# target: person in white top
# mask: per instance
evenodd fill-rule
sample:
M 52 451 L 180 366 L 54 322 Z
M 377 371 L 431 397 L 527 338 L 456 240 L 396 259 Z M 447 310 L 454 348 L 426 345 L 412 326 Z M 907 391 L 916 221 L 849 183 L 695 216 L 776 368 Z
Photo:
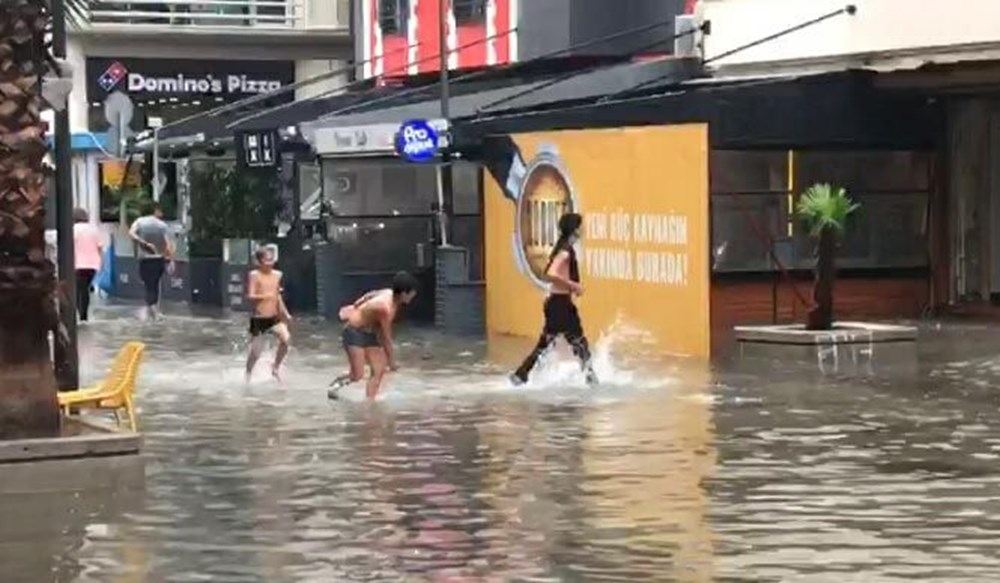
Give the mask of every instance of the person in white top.
M 89 222 L 89 215 L 85 209 L 77 208 L 74 212 L 74 242 L 77 304 L 79 319 L 84 322 L 88 321 L 90 300 L 92 289 L 92 284 L 95 274 L 101 270 L 102 266 L 103 247 L 101 233 L 97 227 Z

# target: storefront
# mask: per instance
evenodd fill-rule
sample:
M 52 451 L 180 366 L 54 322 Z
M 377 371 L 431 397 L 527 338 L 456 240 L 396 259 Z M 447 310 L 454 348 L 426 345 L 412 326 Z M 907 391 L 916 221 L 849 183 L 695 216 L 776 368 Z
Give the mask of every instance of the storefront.
M 526 336 L 537 333 L 541 313 L 525 316 L 510 306 L 510 297 L 532 297 L 532 257 L 543 257 L 552 242 L 555 220 L 567 205 L 542 196 L 539 224 L 522 216 L 535 203 L 524 193 L 506 192 L 513 176 L 526 183 L 538 159 L 553 149 L 567 175 L 561 182 L 577 199 L 571 206 L 593 217 L 582 250 L 582 269 L 590 284 L 580 306 L 595 336 L 613 324 L 638 325 L 663 352 L 706 356 L 736 324 L 792 321 L 803 316 L 811 303 L 812 240 L 793 212 L 800 193 L 817 181 L 842 185 L 861 206 L 841 245 L 837 303 L 837 317 L 893 318 L 918 316 L 931 304 L 932 238 L 938 220 L 940 107 L 921 96 L 876 89 L 871 74 L 846 72 L 825 75 L 731 80 L 702 79 L 679 82 L 647 96 L 520 111 L 457 121 L 459 148 L 483 150 L 492 176 L 487 186 L 487 319 L 490 332 Z M 700 147 L 687 133 L 703 127 L 705 139 Z M 650 221 L 664 233 L 665 237 L 647 237 Z M 523 162 L 510 162 L 512 141 Z M 520 233 L 521 247 L 508 245 L 513 233 Z
M 271 91 L 294 82 L 295 66 L 294 61 L 241 61 L 174 59 L 98 58 L 87 58 L 87 95 L 90 106 L 89 123 L 91 131 L 105 131 L 110 125 L 105 114 L 105 103 L 109 95 L 119 92 L 127 96 L 136 109 L 129 126 L 136 132 L 178 120 L 229 103 Z M 290 94 L 281 99 L 285 101 L 292 99 Z
M 446 225 L 449 247 L 442 251 L 438 222 L 438 167 L 434 162 L 418 164 L 403 161 L 394 151 L 394 139 L 403 121 L 422 118 L 441 128 L 439 100 L 426 97 L 422 100 L 366 112 L 330 116 L 302 124 L 302 132 L 320 158 L 324 200 L 329 204 L 330 237 L 344 253 L 342 272 L 357 273 L 374 268 L 387 274 L 396 269 L 412 269 L 425 272 L 434 282 L 436 306 L 428 305 L 428 317 L 434 315 L 438 326 L 450 330 L 483 330 L 483 315 L 486 237 L 483 222 L 484 178 L 477 146 L 455 150 L 452 211 Z M 605 67 L 580 69 L 577 76 L 535 77 L 516 83 L 492 81 L 456 85 L 450 104 L 451 115 L 456 119 L 472 117 L 495 106 L 514 107 L 605 95 L 610 89 L 631 87 L 667 75 L 680 74 L 689 76 L 695 68 L 691 61 L 663 59 L 651 62 L 628 62 Z M 451 283 L 445 291 L 441 285 L 447 281 Z M 343 296 L 333 294 L 331 303 Z
M 318 278 L 327 282 L 320 294 L 321 312 L 332 310 L 346 300 L 370 287 L 385 284 L 396 271 L 405 270 L 417 274 L 425 290 L 411 310 L 412 317 L 429 321 L 434 318 L 435 251 L 440 242 L 438 207 L 438 166 L 434 163 L 414 164 L 396 157 L 393 140 L 400 124 L 388 123 L 362 126 L 345 126 L 317 129 L 312 139 L 318 158 L 324 204 L 322 219 L 327 226 L 328 246 L 319 256 Z M 446 227 L 450 244 L 470 250 L 469 278 L 482 280 L 482 226 L 480 170 L 477 164 L 457 160 L 454 164 L 454 212 Z
M 87 100 L 89 104 L 88 121 L 91 130 L 107 132 L 109 139 L 130 138 L 227 104 L 275 90 L 294 83 L 295 61 L 261 61 L 177 59 L 97 58 L 87 58 Z M 198 143 L 192 136 L 166 131 L 160 143 L 159 173 L 154 173 L 152 151 L 132 147 L 141 155 L 110 157 L 100 164 L 97 180 L 100 190 L 100 217 L 103 222 L 121 224 L 116 239 L 118 278 L 116 294 L 125 297 L 141 296 L 133 247 L 123 231 L 142 211 L 141 200 L 156 196 L 174 227 L 178 245 L 178 270 L 165 284 L 164 298 L 190 302 L 204 286 L 190 286 L 189 270 L 191 266 L 188 212 L 192 202 L 189 195 L 192 185 L 201 183 L 217 169 L 233 166 L 232 155 L 221 142 Z M 269 104 L 285 103 L 293 98 L 290 93 L 267 100 Z M 192 157 L 190 145 L 206 146 L 211 152 L 199 151 Z M 202 119 L 199 129 L 204 132 L 216 127 Z M 159 176 L 158 188 L 154 188 L 154 175 Z

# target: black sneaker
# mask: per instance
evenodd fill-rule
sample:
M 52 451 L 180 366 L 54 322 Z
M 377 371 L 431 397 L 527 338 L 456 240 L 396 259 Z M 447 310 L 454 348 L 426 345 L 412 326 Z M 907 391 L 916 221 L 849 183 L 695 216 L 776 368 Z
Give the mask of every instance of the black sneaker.
M 339 391 L 340 387 L 339 386 L 328 390 L 327 393 L 328 399 L 333 400 L 339 400 Z
M 512 385 L 516 386 L 520 386 L 526 384 L 526 379 L 521 378 L 516 372 L 510 374 L 508 378 Z
M 588 370 L 586 374 L 586 381 L 589 386 L 594 386 L 599 384 L 599 380 L 596 374 L 593 370 Z

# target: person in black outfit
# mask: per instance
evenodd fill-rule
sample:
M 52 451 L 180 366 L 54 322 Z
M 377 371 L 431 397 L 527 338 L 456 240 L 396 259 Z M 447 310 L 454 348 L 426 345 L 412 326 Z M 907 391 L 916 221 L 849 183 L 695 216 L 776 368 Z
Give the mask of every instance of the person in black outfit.
M 530 373 L 540 357 L 551 345 L 558 336 L 562 335 L 570 345 L 587 376 L 587 384 L 596 384 L 598 380 L 592 368 L 589 344 L 584 334 L 578 311 L 573 301 L 573 295 L 582 295 L 578 263 L 573 245 L 580 237 L 583 216 L 575 213 L 566 213 L 558 221 L 559 238 L 551 253 L 545 276 L 552 284 L 544 306 L 545 325 L 535 348 L 511 376 L 511 381 L 518 385 L 527 382 Z

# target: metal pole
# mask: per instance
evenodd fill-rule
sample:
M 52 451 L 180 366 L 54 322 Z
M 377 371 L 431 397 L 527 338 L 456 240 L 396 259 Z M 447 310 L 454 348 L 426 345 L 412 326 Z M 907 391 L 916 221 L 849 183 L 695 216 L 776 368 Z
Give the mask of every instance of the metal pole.
M 67 343 L 55 342 L 55 370 L 60 390 L 73 390 L 79 387 L 76 315 L 76 284 L 74 260 L 74 245 L 73 196 L 71 180 L 71 157 L 69 119 L 69 99 L 61 111 L 55 112 L 55 185 L 57 228 L 58 270 L 60 296 L 60 318 L 67 334 Z M 52 0 L 53 37 L 53 55 L 60 60 L 67 57 L 67 36 L 64 0 Z
M 159 141 L 159 128 L 153 128 L 153 197 L 154 201 L 159 202 L 160 198 L 160 164 Z
M 448 65 L 449 51 L 447 41 L 447 27 L 450 8 L 449 4 L 450 0 L 439 0 L 439 38 L 440 46 L 439 50 L 440 60 L 440 97 L 441 117 L 446 125 L 446 132 L 450 133 L 450 73 Z M 452 143 L 449 138 L 448 147 L 441 153 L 441 163 L 439 167 L 439 216 L 442 246 L 448 246 L 447 228 L 453 213 L 453 172 L 450 149 Z

